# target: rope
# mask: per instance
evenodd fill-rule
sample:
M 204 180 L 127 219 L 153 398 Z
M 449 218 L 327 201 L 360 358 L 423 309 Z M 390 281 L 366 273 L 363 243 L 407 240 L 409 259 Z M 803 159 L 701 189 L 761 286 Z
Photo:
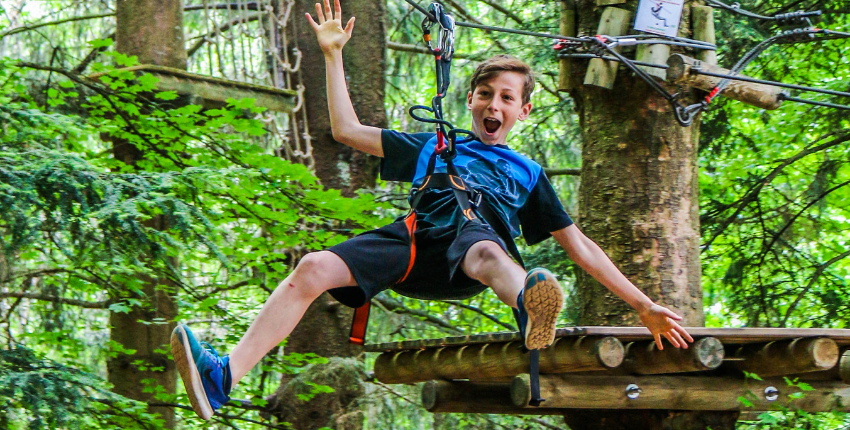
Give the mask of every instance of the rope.
M 717 0 L 705 0 L 708 4 L 751 18 L 763 20 L 774 21 L 779 25 L 805 24 L 812 25 L 810 19 L 823 15 L 820 10 L 810 11 L 798 11 L 767 16 L 762 15 L 742 9 L 739 3 L 735 3 L 731 5 L 726 4 Z
M 587 43 L 591 41 L 586 37 L 570 37 L 551 33 L 535 32 L 480 24 L 461 21 L 455 21 L 455 25 L 462 27 L 471 28 L 482 30 L 523 35 L 541 38 L 545 38 L 580 43 Z M 716 50 L 716 45 L 707 42 L 694 40 L 685 38 L 651 35 L 655 38 L 652 44 L 667 44 L 671 45 L 692 47 L 698 49 L 705 49 Z M 412 0 L 404 0 L 409 4 L 427 17 L 428 19 L 435 20 L 435 16 Z M 607 37 L 612 40 L 626 39 L 641 39 L 644 37 L 638 36 L 624 36 L 622 37 Z M 644 42 L 635 42 L 632 44 L 639 44 Z M 663 39 L 656 39 L 659 37 L 663 37 Z

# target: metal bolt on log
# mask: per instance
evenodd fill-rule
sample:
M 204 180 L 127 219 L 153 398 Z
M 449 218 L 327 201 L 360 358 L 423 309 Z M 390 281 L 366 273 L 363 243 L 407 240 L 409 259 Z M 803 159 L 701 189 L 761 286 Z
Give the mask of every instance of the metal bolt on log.
M 595 375 L 555 374 L 551 375 L 540 375 L 540 395 L 547 400 L 543 405 L 547 408 L 578 409 L 601 409 L 605 410 L 624 409 L 701 411 L 740 410 L 745 408 L 739 398 L 745 398 L 751 402 L 753 410 L 770 410 L 778 405 L 813 412 L 850 410 L 850 389 L 841 381 L 814 381 L 809 384 L 814 390 L 806 391 L 788 385 L 783 379 L 747 380 L 740 378 L 709 376 L 619 376 L 600 377 Z M 531 397 L 530 378 L 528 374 L 516 376 L 511 384 L 511 400 L 515 406 L 533 409 L 527 405 Z M 638 386 L 639 391 L 627 389 L 630 385 Z M 794 393 L 802 393 L 803 395 L 788 396 Z

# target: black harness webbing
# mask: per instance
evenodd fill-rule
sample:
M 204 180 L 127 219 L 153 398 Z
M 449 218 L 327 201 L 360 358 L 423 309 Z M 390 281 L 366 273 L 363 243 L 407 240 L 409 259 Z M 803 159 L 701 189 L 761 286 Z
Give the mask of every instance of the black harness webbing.
M 416 208 L 427 191 L 433 189 L 452 189 L 461 212 L 468 222 L 475 222 L 489 225 L 503 241 L 512 257 L 524 268 L 524 264 L 508 227 L 503 219 L 494 212 L 486 198 L 482 193 L 466 185 L 454 165 L 453 160 L 456 155 L 456 142 L 458 134 L 466 135 L 473 139 L 477 138 L 472 132 L 456 128 L 443 118 L 441 101 L 445 97 L 450 81 L 450 70 L 454 47 L 454 33 L 455 21 L 443 8 L 441 4 L 435 2 L 430 5 L 425 18 L 422 23 L 423 38 L 434 55 L 436 64 L 437 94 L 431 101 L 431 107 L 417 105 L 410 108 L 409 113 L 414 119 L 435 125 L 436 135 L 436 147 L 429 160 L 425 175 L 420 186 L 411 188 L 409 197 L 410 211 L 404 220 L 414 219 L 415 226 Z M 529 352 L 530 367 L 529 369 L 532 398 L 528 405 L 537 406 L 545 400 L 540 398 L 539 377 L 539 350 L 528 351 L 524 345 L 520 348 L 525 352 Z M 351 342 L 362 345 L 364 341 L 370 303 L 368 302 L 355 311 L 350 338 Z M 446 166 L 446 173 L 434 173 L 438 154 Z M 433 114 L 434 118 L 421 117 L 416 114 L 416 110 L 425 110 Z M 434 46 L 431 39 L 431 27 L 438 25 L 438 32 Z M 414 233 L 411 229 L 410 234 L 412 241 Z M 518 328 L 520 322 L 517 316 Z

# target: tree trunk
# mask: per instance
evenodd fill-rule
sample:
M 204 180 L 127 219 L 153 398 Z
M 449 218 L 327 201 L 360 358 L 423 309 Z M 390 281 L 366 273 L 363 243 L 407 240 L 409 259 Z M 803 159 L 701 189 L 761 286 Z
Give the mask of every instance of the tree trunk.
M 612 90 L 580 84 L 570 93 L 575 101 L 583 136 L 581 180 L 578 221 L 583 231 L 601 246 L 626 276 L 656 302 L 667 306 L 684 317 L 684 325 L 704 326 L 700 279 L 697 157 L 699 120 L 689 127 L 682 127 L 675 120 L 669 103 L 641 80 L 628 73 L 618 73 Z M 640 321 L 634 310 L 585 273 L 579 279 L 580 325 L 638 325 Z M 595 32 L 599 16 L 594 0 L 582 0 L 577 3 L 580 30 L 586 34 Z M 685 7 L 679 36 L 689 36 L 689 8 Z M 624 7 L 636 6 L 637 1 L 629 1 Z M 578 75 L 584 77 L 584 69 L 579 66 Z
M 175 325 L 174 319 L 177 314 L 177 304 L 173 294 L 173 286 L 166 280 L 140 276 L 143 306 L 133 308 L 127 313 L 111 312 L 110 317 L 111 339 L 126 348 L 135 350 L 134 354 L 121 354 L 107 361 L 109 377 L 116 393 L 141 401 L 153 401 L 154 392 L 143 392 L 146 386 L 142 381 L 149 378 L 163 388 L 165 393 L 174 394 L 176 389 L 176 369 L 172 360 L 168 359 L 167 354 L 170 335 Z M 186 53 L 184 45 L 182 9 L 182 0 L 119 0 L 116 5 L 116 50 L 124 54 L 136 55 L 140 64 L 151 64 L 186 69 Z M 145 156 L 141 150 L 128 142 L 115 139 L 112 144 L 115 158 L 129 164 L 134 164 Z M 161 414 L 165 421 L 165 428 L 174 428 L 174 408 L 155 407 L 150 410 Z M 148 225 L 163 230 L 166 226 L 163 217 L 155 217 Z M 144 364 L 147 370 L 142 370 L 134 363 L 138 360 Z
M 703 326 L 705 321 L 700 280 L 697 155 L 699 132 L 699 118 L 689 127 L 682 127 L 676 121 L 669 103 L 638 77 L 620 70 L 611 90 L 583 84 L 587 62 L 573 61 L 576 85 L 570 92 L 576 106 L 583 138 L 581 180 L 578 223 L 587 236 L 596 241 L 625 275 L 654 301 L 670 308 L 683 317 L 685 326 Z M 566 415 L 566 422 L 574 429 L 631 429 L 638 420 L 647 428 L 699 428 L 734 429 L 734 419 L 727 416 L 672 414 L 667 412 L 577 411 Z M 640 325 L 637 313 L 628 305 L 583 271 L 578 277 L 579 325 Z M 597 7 L 595 0 L 577 0 L 576 5 L 579 34 L 596 34 L 604 7 Z M 690 37 L 690 8 L 685 5 L 678 36 Z M 633 17 L 638 1 L 631 0 L 615 7 L 631 11 Z M 686 94 L 692 101 L 694 94 Z
M 303 107 L 306 111 L 316 173 L 325 186 L 342 190 L 344 195 L 353 196 L 356 189 L 374 186 L 379 159 L 349 148 L 333 140 L 328 111 L 324 57 L 316 41 L 315 33 L 301 14 L 305 12 L 315 13 L 314 0 L 296 0 L 292 12 L 294 16 L 287 29 L 303 55 L 300 73 L 305 90 Z M 343 50 L 347 83 L 355 110 L 361 123 L 378 127 L 387 127 L 387 120 L 384 105 L 386 35 L 384 25 L 385 6 L 382 0 L 345 2 L 343 24 L 353 15 L 358 17 L 353 36 Z M 363 418 L 353 393 L 364 393 L 362 375 L 358 372 L 339 372 L 339 362 L 333 362 L 325 366 L 315 366 L 309 371 L 317 373 L 319 379 L 333 381 L 336 392 L 319 394 L 311 401 L 292 408 L 285 405 L 298 401 L 292 396 L 299 391 L 299 381 L 285 376 L 274 397 L 278 407 L 271 405 L 279 419 L 292 423 L 298 429 L 315 429 L 327 426 L 332 428 L 353 430 L 362 428 Z M 288 339 L 285 349 L 286 353 L 313 353 L 326 357 L 352 357 L 359 353 L 359 349 L 348 342 L 349 330 L 353 311 L 338 303 L 326 293 L 313 303 Z M 322 376 L 327 374 L 336 375 L 329 379 Z M 356 361 L 346 360 L 349 366 Z

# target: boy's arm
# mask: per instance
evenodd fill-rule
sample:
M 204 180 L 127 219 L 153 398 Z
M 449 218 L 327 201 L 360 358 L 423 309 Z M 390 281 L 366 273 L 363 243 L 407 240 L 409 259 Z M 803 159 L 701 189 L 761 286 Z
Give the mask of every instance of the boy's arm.
M 665 307 L 656 304 L 625 277 L 597 244 L 588 238 L 573 224 L 565 228 L 551 233 L 567 253 L 569 257 L 592 276 L 638 311 L 640 317 L 643 322 L 652 333 L 659 348 L 663 349 L 660 339 L 661 334 L 668 339 L 674 346 L 688 348 L 688 342 L 693 342 L 693 338 L 675 321 L 683 319 Z
M 309 13 L 306 16 L 317 35 L 318 42 L 324 54 L 326 65 L 327 95 L 331 126 L 334 139 L 353 148 L 383 158 L 383 152 L 380 128 L 362 125 L 356 115 L 347 89 L 343 66 L 342 49 L 346 42 L 350 39 L 353 29 L 354 17 L 349 20 L 344 29 L 341 24 L 342 15 L 339 0 L 334 0 L 335 12 L 331 11 L 329 0 L 324 0 L 324 12 L 320 3 L 316 3 L 318 24 Z

